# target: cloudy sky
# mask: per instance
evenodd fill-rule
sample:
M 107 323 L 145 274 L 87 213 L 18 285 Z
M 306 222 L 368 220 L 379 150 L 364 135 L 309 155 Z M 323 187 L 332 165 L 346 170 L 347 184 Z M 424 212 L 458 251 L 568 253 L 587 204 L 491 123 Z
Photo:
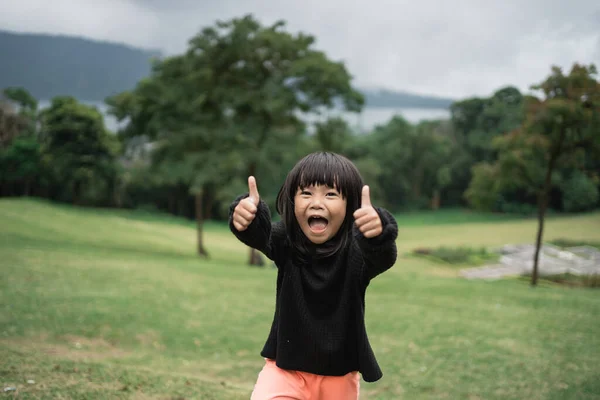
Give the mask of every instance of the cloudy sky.
M 567 69 L 575 62 L 600 65 L 600 1 L 596 0 L 411 0 L 220 0 L 36 0 L 0 1 L 0 29 L 21 32 L 59 33 L 120 42 L 142 47 L 161 49 L 166 54 L 181 52 L 186 47 L 188 39 L 202 28 L 218 20 L 254 13 L 265 25 L 284 18 L 290 31 L 302 31 L 317 36 L 317 46 L 335 60 L 344 60 L 359 87 L 379 87 L 459 98 L 472 95 L 489 95 L 502 85 L 513 84 L 523 90 L 547 76 L 553 63 Z

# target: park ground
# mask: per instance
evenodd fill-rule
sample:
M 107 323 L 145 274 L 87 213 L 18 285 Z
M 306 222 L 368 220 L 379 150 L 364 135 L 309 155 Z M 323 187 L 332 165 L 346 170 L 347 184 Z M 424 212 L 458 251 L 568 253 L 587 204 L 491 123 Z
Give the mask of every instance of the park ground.
M 258 355 L 270 327 L 274 303 L 275 269 L 250 267 L 245 264 L 248 252 L 221 223 L 209 222 L 204 233 L 210 260 L 196 257 L 194 223 L 168 216 L 141 212 L 75 208 L 36 200 L 1 199 L 0 208 L 0 381 L 3 398 L 36 399 L 248 399 L 263 360 Z M 362 399 L 579 399 L 600 399 L 600 289 L 566 286 L 543 280 L 534 288 L 523 277 L 489 281 L 461 279 L 458 266 L 441 264 L 411 255 L 413 248 L 448 246 L 493 247 L 511 243 L 531 243 L 535 237 L 536 219 L 477 214 L 458 210 L 397 215 L 400 228 L 398 240 L 399 257 L 394 267 L 371 283 L 367 296 L 367 329 L 385 376 L 378 383 L 362 383 Z M 545 238 L 600 242 L 600 212 L 580 215 L 549 217 Z

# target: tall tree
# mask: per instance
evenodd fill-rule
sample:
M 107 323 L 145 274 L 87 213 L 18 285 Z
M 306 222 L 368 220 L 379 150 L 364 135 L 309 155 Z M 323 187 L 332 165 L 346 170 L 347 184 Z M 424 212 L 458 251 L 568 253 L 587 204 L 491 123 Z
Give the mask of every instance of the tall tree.
M 553 67 L 549 76 L 542 82 L 532 86 L 533 90 L 542 92 L 541 98 L 530 96 L 526 98 L 526 115 L 523 124 L 511 133 L 497 138 L 494 145 L 499 153 L 498 160 L 493 166 L 479 165 L 479 181 L 482 189 L 487 185 L 490 191 L 513 186 L 527 187 L 537 196 L 538 206 L 538 225 L 531 283 L 533 287 L 537 284 L 539 257 L 543 237 L 545 214 L 547 209 L 550 190 L 554 179 L 558 180 L 558 171 L 562 168 L 575 168 L 584 169 L 586 157 L 600 157 L 600 84 L 595 77 L 597 73 L 594 65 L 586 66 L 574 64 L 566 76 L 559 67 Z M 473 189 L 472 193 L 475 197 L 484 191 Z M 493 184 L 485 184 L 486 176 Z M 481 198 L 484 203 L 492 200 Z
M 568 75 L 564 75 L 560 67 L 553 67 L 551 75 L 545 80 L 531 89 L 543 91 L 543 98 L 531 102 L 522 132 L 533 139 L 529 142 L 543 151 L 542 157 L 545 173 L 543 184 L 538 194 L 538 228 L 531 285 L 537 285 L 539 256 L 543 234 L 545 213 L 547 207 L 552 175 L 556 168 L 562 165 L 571 165 L 581 161 L 585 152 L 593 152 L 600 155 L 600 82 L 595 78 L 597 71 L 594 65 L 586 66 L 575 64 Z
M 359 111 L 364 103 L 363 96 L 351 86 L 351 77 L 343 63 L 329 60 L 324 53 L 313 48 L 315 37 L 301 33 L 294 35 L 285 31 L 285 22 L 279 21 L 269 26 L 264 26 L 250 14 L 224 22 L 219 21 L 212 27 L 206 28 L 190 40 L 190 45 L 186 55 L 190 61 L 195 74 L 208 77 L 202 95 L 202 102 L 215 105 L 226 114 L 233 130 L 237 148 L 247 176 L 259 174 L 261 163 L 269 156 L 263 153 L 269 142 L 291 135 L 301 135 L 304 131 L 301 113 L 317 113 L 324 108 L 332 108 L 338 104 L 350 111 Z M 259 261 L 257 252 L 251 249 L 249 262 L 252 266 Z

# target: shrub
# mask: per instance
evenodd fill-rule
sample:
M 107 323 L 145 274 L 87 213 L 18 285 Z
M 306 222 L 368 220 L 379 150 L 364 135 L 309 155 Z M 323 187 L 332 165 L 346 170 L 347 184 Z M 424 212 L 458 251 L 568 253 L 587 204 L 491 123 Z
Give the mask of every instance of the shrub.
M 590 178 L 580 171 L 575 171 L 561 186 L 562 191 L 563 209 L 567 212 L 580 212 L 594 209 L 598 202 L 600 194 L 596 185 Z
M 553 275 L 544 277 L 545 280 L 567 286 L 578 287 L 596 288 L 600 288 L 600 274 L 584 275 L 576 275 L 565 273 L 567 274 Z
M 576 240 L 561 238 L 549 241 L 550 244 L 563 248 L 574 247 L 584 246 L 588 246 L 600 249 L 600 242 L 596 242 Z
M 498 261 L 499 255 L 484 248 L 478 248 L 460 247 L 454 248 L 444 247 L 434 248 L 435 249 L 425 248 L 413 249 L 413 254 L 419 256 L 424 256 L 434 261 L 447 264 L 460 265 L 478 265 Z

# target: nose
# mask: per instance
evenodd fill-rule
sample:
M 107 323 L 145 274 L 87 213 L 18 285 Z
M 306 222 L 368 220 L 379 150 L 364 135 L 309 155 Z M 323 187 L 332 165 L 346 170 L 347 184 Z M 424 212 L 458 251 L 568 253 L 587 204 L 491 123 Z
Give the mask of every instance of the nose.
M 311 201 L 310 208 L 313 209 L 322 209 L 323 205 L 323 203 L 321 197 L 317 195 L 318 196 L 313 196 Z

